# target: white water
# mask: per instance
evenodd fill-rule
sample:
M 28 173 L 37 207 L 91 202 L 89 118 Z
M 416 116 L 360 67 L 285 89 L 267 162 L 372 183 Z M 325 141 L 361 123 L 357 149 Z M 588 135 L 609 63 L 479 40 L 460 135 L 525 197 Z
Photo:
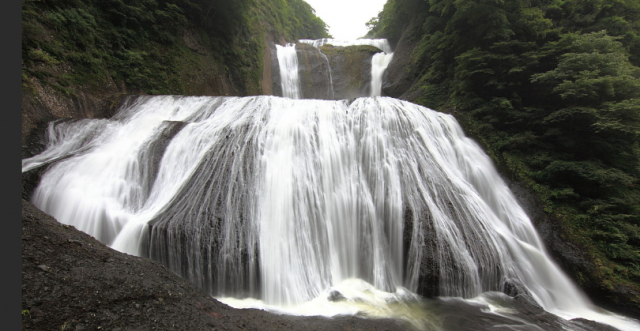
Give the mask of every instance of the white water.
M 387 39 L 367 39 L 345 40 L 334 39 L 326 38 L 314 40 L 306 39 L 302 39 L 298 40 L 298 42 L 312 45 L 317 48 L 322 46 L 328 44 L 339 47 L 343 47 L 361 45 L 367 45 L 376 47 L 388 54 L 392 52 L 391 47 Z
M 45 172 L 31 202 L 63 223 L 71 224 L 121 251 L 152 257 L 230 304 L 262 307 L 294 313 L 312 310 L 326 315 L 362 313 L 403 318 L 405 310 L 390 309 L 387 302 L 404 302 L 419 290 L 421 261 L 428 258 L 437 265 L 438 292 L 443 296 L 473 299 L 488 291 L 500 291 L 506 280 L 521 282 L 544 309 L 565 318 L 582 317 L 614 325 L 623 330 L 638 330 L 639 323 L 596 309 L 548 257 L 532 224 L 482 150 L 464 134 L 453 117 L 410 103 L 386 97 L 359 98 L 354 101 L 295 100 L 277 97 L 141 97 L 110 120 L 92 120 L 51 127 L 49 148 L 42 154 L 23 161 L 23 171 L 65 156 Z M 370 285 L 378 292 L 371 298 L 328 304 L 326 295 L 336 288 L 348 299 L 371 293 Z M 185 126 L 171 138 L 166 131 L 178 124 Z M 344 284 L 359 284 L 354 295 Z M 252 298 L 240 303 L 227 297 Z M 164 139 L 170 139 L 164 149 L 158 147 Z M 93 134 L 82 129 L 97 128 Z
M 318 50 L 318 51 L 326 61 L 328 70 L 328 74 L 329 88 L 328 99 L 331 100 L 335 99 L 335 94 L 333 82 L 333 76 L 331 66 L 331 64 L 327 56 L 319 49 Z
M 370 97 L 381 96 L 382 86 L 384 74 L 387 68 L 393 57 L 393 53 L 386 53 L 383 52 L 375 54 L 372 58 L 371 86 Z
M 109 125 L 110 122 L 106 120 L 79 120 L 77 121 L 71 121 L 67 123 L 60 123 L 54 126 L 50 124 L 47 134 L 51 138 L 47 143 L 47 149 L 42 153 L 33 157 L 28 160 L 22 160 L 23 172 L 36 168 L 43 165 L 47 162 L 58 160 L 67 156 L 79 153 L 98 142 L 101 132 L 105 126 Z M 74 130 L 68 130 L 66 126 L 73 126 Z M 52 132 L 56 130 L 59 132 Z
M 331 64 L 325 54 L 319 49 L 322 45 L 329 44 L 339 47 L 343 47 L 361 45 L 367 45 L 376 47 L 384 51 L 376 54 L 371 58 L 371 84 L 369 96 L 382 96 L 382 81 L 386 70 L 393 57 L 389 43 L 386 39 L 367 39 L 345 40 L 329 39 L 328 38 L 315 40 L 307 39 L 302 39 L 297 42 L 311 45 L 317 48 L 320 53 L 327 63 L 329 70 L 329 78 L 330 94 L 327 99 L 333 99 L 333 76 L 331 72 Z M 293 43 L 286 46 L 294 50 L 286 50 L 281 46 L 277 45 L 278 53 L 278 62 L 280 66 L 280 77 L 282 82 L 283 96 L 299 99 L 299 94 L 300 86 L 298 70 L 298 63 Z
M 280 75 L 282 91 L 284 97 L 295 99 L 299 99 L 302 97 L 299 79 L 297 53 L 296 55 L 295 44 L 290 43 L 285 46 L 276 45 L 277 51 L 277 56 L 280 69 Z

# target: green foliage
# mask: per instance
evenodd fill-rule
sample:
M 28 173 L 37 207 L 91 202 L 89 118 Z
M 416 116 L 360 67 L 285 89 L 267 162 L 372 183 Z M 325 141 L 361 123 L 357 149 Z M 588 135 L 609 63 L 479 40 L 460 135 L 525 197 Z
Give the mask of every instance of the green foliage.
M 290 40 L 304 39 L 302 38 L 314 39 L 330 37 L 327 26 L 320 18 L 315 15 L 315 12 L 311 6 L 306 2 L 302 0 L 288 0 L 285 13 L 286 13 L 285 33 Z
M 301 39 L 312 39 L 327 38 L 331 37 L 328 33 L 328 27 L 325 22 L 315 15 L 315 11 L 308 3 L 303 0 L 256 0 L 261 20 L 267 22 L 277 30 L 282 31 L 286 40 L 292 42 Z
M 640 80 L 639 69 L 630 63 L 622 45 L 613 37 L 607 35 L 602 32 L 581 35 L 567 34 L 557 44 L 563 44 L 569 39 L 570 47 L 558 57 L 557 67 L 547 72 L 531 75 L 531 82 L 544 85 L 544 89 L 557 97 L 557 103 L 542 112 L 545 116 L 540 120 L 546 131 L 560 132 L 565 140 L 557 148 L 571 154 L 578 159 L 596 159 L 604 164 L 631 172 L 637 171 L 638 159 L 630 152 L 636 148 L 640 131 Z
M 423 12 L 427 5 L 427 2 L 423 0 L 390 0 L 385 3 L 382 10 L 378 15 L 367 22 L 366 26 L 370 29 L 366 36 L 368 38 L 373 38 L 382 37 L 387 38 L 392 45 L 396 44 L 400 37 L 404 28 L 404 25 L 408 23 L 407 18 L 415 16 Z
M 176 4 L 152 0 L 138 1 L 112 0 L 89 2 L 53 0 L 48 2 L 27 0 L 23 4 L 23 26 L 27 27 L 23 32 L 23 71 L 28 74 L 34 71 L 27 69 L 39 66 L 51 77 L 55 77 L 55 81 L 47 80 L 41 81 L 68 95 L 75 94 L 74 87 L 102 81 L 110 77 L 123 81 L 131 88 L 149 93 L 153 86 L 160 85 L 163 92 L 177 91 L 168 87 L 174 84 L 166 73 L 175 70 L 170 61 L 162 63 L 168 67 L 160 68 L 154 59 L 161 58 L 168 48 L 176 41 L 175 34 L 178 29 L 185 26 L 187 22 L 182 10 Z
M 183 58 L 193 51 L 184 46 L 184 35 L 203 30 L 199 36 L 225 75 L 234 82 L 232 88 L 241 94 L 259 94 L 265 32 L 272 31 L 292 39 L 328 37 L 326 24 L 315 15 L 312 8 L 302 0 L 114 0 L 89 1 L 69 0 L 23 0 L 23 32 L 22 36 L 23 72 L 23 85 L 27 91 L 35 91 L 30 85 L 36 81 L 51 86 L 67 95 L 75 95 L 76 89 L 101 88 L 105 82 L 112 81 L 119 85 L 124 84 L 131 92 L 154 94 L 180 94 L 189 88 L 180 79 L 184 63 Z
M 516 179 L 525 183 L 545 201 L 545 210 L 561 220 L 574 241 L 593 248 L 593 255 L 602 261 L 601 280 L 609 285 L 622 280 L 640 283 L 640 241 L 637 234 L 640 220 L 640 68 L 640 3 L 636 0 L 510 0 L 389 0 L 380 14 L 369 22 L 370 36 L 396 40 L 408 26 L 417 41 L 411 55 L 411 65 L 406 70 L 420 73 L 412 89 L 422 91 L 416 101 L 431 108 L 451 110 L 471 134 L 488 148 L 488 152 Z

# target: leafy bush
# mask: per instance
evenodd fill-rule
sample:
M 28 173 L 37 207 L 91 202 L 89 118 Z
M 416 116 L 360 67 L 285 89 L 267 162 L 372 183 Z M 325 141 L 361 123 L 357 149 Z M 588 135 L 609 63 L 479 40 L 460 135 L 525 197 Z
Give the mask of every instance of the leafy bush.
M 546 204 L 545 209 L 566 224 L 572 240 L 593 248 L 603 263 L 603 278 L 632 281 L 640 286 L 640 242 L 637 229 L 640 222 L 640 68 L 640 3 L 632 0 L 602 1 L 566 0 L 562 1 L 424 0 L 389 0 L 380 14 L 369 22 L 370 37 L 384 37 L 397 40 L 406 27 L 413 26 L 416 45 L 411 54 L 411 67 L 406 69 L 420 74 L 413 88 L 420 87 L 424 93 L 415 101 L 432 108 L 453 110 L 468 131 L 487 146 L 489 153 L 515 178 L 524 182 L 539 195 Z

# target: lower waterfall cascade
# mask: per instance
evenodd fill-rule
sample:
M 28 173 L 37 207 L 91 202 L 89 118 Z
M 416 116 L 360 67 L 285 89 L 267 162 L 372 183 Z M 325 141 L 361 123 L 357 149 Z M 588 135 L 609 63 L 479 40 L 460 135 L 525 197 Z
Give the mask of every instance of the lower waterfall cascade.
M 393 55 L 389 48 L 372 59 L 372 95 L 348 100 L 299 99 L 295 45 L 277 46 L 283 96 L 214 97 L 196 96 L 132 96 L 112 118 L 56 121 L 49 124 L 47 150 L 22 161 L 22 172 L 47 167 L 31 198 L 34 205 L 59 220 L 91 235 L 118 251 L 154 259 L 225 303 L 238 308 L 252 307 L 285 314 L 334 316 L 344 314 L 401 319 L 422 330 L 441 330 L 437 315 L 428 309 L 436 301 L 427 301 L 419 294 L 432 293 L 445 304 L 479 307 L 487 314 L 497 314 L 514 322 L 512 330 L 545 330 L 514 314 L 504 287 L 516 288 L 531 297 L 544 310 L 560 318 L 558 330 L 571 330 L 569 319 L 582 318 L 608 324 L 623 330 L 640 330 L 640 322 L 597 308 L 549 257 L 532 223 L 481 147 L 465 135 L 454 117 L 405 101 L 381 96 L 382 76 Z M 337 46 L 367 44 L 366 39 L 351 43 L 342 42 Z

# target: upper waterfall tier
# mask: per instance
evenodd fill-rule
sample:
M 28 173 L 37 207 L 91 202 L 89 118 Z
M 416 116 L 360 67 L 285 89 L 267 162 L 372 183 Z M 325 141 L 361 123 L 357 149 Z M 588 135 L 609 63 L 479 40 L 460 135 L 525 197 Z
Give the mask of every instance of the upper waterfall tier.
M 298 71 L 299 67 L 298 62 L 298 58 L 296 53 L 295 44 L 288 44 L 285 46 L 276 45 L 277 51 L 277 57 L 279 65 L 282 91 L 284 97 L 295 99 L 299 99 L 301 96 L 299 75 Z
M 361 39 L 350 41 L 344 41 L 332 39 L 321 39 L 319 40 L 300 40 L 298 44 L 287 44 L 286 49 L 288 55 L 284 57 L 285 47 L 277 45 L 278 66 L 280 75 L 274 80 L 280 82 L 281 91 L 277 95 L 293 98 L 334 100 L 349 99 L 366 96 L 381 96 L 385 70 L 393 57 L 387 39 Z M 385 49 L 386 53 L 379 50 Z M 297 69 L 292 65 L 297 64 Z
M 337 47 L 342 47 L 355 46 L 366 45 L 373 46 L 379 49 L 388 54 L 392 52 L 391 47 L 387 39 L 366 39 L 344 40 L 335 39 L 327 38 L 314 40 L 306 39 L 302 39 L 298 40 L 299 43 L 303 43 L 312 45 L 317 48 L 318 48 L 326 44 L 330 44 Z

